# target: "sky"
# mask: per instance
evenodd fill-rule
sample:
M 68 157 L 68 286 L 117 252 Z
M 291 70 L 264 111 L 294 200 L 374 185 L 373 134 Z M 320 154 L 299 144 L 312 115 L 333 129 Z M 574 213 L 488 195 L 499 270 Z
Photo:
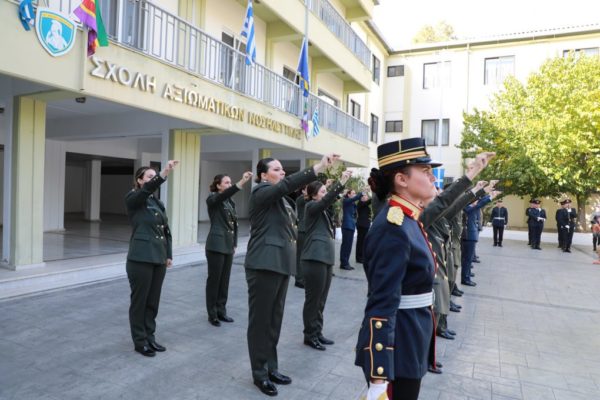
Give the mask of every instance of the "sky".
M 594 0 L 466 0 L 380 0 L 380 5 L 375 7 L 373 19 L 389 45 L 396 50 L 412 46 L 412 39 L 422 26 L 429 24 L 434 25 L 438 22 L 444 20 L 453 26 L 459 39 L 473 38 L 505 33 L 510 33 L 587 24 L 600 23 L 600 0 Z

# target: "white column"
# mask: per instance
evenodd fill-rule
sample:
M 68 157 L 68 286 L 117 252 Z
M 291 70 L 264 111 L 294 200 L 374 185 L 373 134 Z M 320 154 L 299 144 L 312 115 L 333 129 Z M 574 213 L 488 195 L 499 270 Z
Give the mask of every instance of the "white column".
M 100 202 L 101 180 L 101 160 L 94 159 L 86 162 L 85 192 L 84 218 L 89 221 L 100 221 Z
M 65 183 L 66 163 L 66 151 L 64 142 L 47 140 L 45 150 L 44 187 L 44 231 L 64 230 Z

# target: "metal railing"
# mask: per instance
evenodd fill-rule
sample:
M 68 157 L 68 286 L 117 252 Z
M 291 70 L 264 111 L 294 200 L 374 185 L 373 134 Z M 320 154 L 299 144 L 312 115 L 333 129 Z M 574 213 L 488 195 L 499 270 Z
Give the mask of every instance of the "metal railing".
M 146 0 L 112 0 L 120 12 L 120 29 L 108 29 L 107 35 L 114 41 L 134 50 L 182 69 L 195 75 L 231 89 L 283 111 L 290 113 L 300 118 L 303 112 L 303 100 L 301 88 L 293 82 L 259 64 L 245 65 L 245 54 L 214 38 L 177 16 Z M 318 106 L 320 125 L 338 135 L 364 145 L 368 145 L 368 126 L 350 115 L 310 94 L 309 99 L 309 117 Z M 60 10 L 69 13 L 72 9 L 72 0 L 50 0 L 60 5 Z
M 369 70 L 371 70 L 371 52 L 365 43 L 356 33 L 347 22 L 341 14 L 330 4 L 328 0 L 306 0 L 307 6 L 327 27 L 328 29 L 342 41 Z M 305 0 L 299 0 L 304 2 Z

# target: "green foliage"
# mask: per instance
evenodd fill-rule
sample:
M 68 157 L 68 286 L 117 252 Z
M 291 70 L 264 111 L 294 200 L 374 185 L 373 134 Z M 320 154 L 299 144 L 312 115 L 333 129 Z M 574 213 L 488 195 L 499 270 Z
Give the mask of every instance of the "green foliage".
M 586 201 L 591 194 L 600 190 L 600 59 L 596 57 L 576 57 L 572 55 L 551 59 L 542 65 L 539 71 L 529 76 L 525 85 L 513 77 L 506 79 L 503 90 L 494 96 L 490 103 L 490 111 L 482 111 L 475 109 L 472 113 L 464 115 L 464 131 L 460 147 L 465 158 L 471 157 L 476 153 L 483 150 L 497 152 L 497 156 L 482 175 L 483 180 L 495 177 L 503 180 L 505 193 L 523 196 L 558 196 L 562 193 L 569 193 L 577 197 L 581 215 Z
M 440 21 L 434 26 L 430 25 L 426 25 L 421 28 L 417 33 L 413 39 L 413 43 L 432 43 L 448 41 L 452 40 L 456 40 L 453 27 L 445 21 Z

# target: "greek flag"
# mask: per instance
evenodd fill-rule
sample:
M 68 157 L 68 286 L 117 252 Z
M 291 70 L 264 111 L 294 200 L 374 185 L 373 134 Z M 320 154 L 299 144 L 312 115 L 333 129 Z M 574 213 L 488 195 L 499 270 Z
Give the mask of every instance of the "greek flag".
M 312 117 L 313 126 L 312 131 L 312 137 L 315 137 L 320 133 L 319 122 L 318 106 L 316 107 L 315 108 Z
M 246 65 L 250 65 L 256 62 L 256 52 L 255 31 L 254 24 L 253 11 L 252 0 L 248 0 L 248 4 L 247 8 L 246 17 L 244 21 L 243 28 L 241 34 L 241 36 L 246 38 Z
M 34 12 L 32 2 L 31 0 L 22 0 L 19 6 L 19 12 L 20 20 L 25 30 L 29 31 L 34 23 Z

